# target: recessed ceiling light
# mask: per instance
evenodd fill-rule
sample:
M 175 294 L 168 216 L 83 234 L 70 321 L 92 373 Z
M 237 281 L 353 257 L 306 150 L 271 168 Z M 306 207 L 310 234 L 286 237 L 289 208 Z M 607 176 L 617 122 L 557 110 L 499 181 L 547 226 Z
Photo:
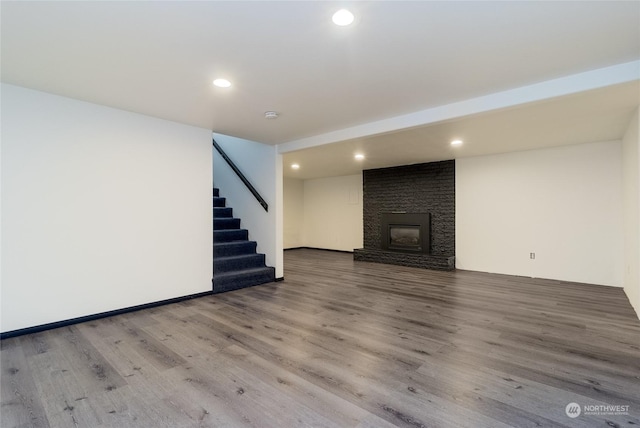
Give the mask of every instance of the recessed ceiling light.
M 226 79 L 219 78 L 214 80 L 213 83 L 215 86 L 223 88 L 226 88 L 231 86 L 231 82 Z
M 354 15 L 349 11 L 345 9 L 342 9 L 338 11 L 332 16 L 332 20 L 336 25 L 341 26 L 346 26 L 351 24 L 354 20 Z
M 279 114 L 277 112 L 273 111 L 268 111 L 263 115 L 265 115 L 265 119 L 274 119 L 278 118 Z
M 300 165 L 295 163 L 293 164 L 291 164 L 291 168 L 295 170 L 299 169 L 300 167 Z
M 451 144 L 453 146 L 459 146 L 463 144 L 463 141 L 458 139 L 451 141 L 450 145 Z
M 357 160 L 364 160 L 365 158 L 364 154 L 363 154 L 357 153 L 359 154 L 355 154 L 354 157 Z

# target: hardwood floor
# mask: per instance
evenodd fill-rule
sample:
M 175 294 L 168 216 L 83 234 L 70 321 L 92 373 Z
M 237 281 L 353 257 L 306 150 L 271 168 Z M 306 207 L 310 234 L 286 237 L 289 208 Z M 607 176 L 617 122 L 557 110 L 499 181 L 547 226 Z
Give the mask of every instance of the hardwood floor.
M 285 252 L 285 281 L 202 298 L 1 341 L 1 427 L 13 427 L 421 427 L 628 427 L 640 424 L 640 325 L 622 289 L 465 271 L 441 272 L 353 261 L 350 254 L 311 250 Z M 569 402 L 580 405 L 581 415 L 571 419 L 565 411 Z

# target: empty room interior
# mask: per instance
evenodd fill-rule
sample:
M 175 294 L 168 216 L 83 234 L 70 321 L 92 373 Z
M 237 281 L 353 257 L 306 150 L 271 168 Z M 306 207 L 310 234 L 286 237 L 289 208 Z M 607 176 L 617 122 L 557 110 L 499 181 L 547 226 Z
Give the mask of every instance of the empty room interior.
M 640 1 L 511 2 L 406 1 L 4 1 L 0 2 L 1 87 L 0 130 L 0 427 L 384 427 L 628 427 L 640 424 Z

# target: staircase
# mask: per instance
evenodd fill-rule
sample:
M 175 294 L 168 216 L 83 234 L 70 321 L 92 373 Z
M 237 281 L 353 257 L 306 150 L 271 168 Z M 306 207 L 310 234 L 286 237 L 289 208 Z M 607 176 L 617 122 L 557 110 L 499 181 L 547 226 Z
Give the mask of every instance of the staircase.
M 275 268 L 265 266 L 265 255 L 256 253 L 256 241 L 248 241 L 248 230 L 240 228 L 240 218 L 234 218 L 232 208 L 226 206 L 226 199 L 219 196 L 219 189 L 213 188 L 213 197 L 214 232 L 214 258 L 213 293 L 219 293 L 275 281 Z

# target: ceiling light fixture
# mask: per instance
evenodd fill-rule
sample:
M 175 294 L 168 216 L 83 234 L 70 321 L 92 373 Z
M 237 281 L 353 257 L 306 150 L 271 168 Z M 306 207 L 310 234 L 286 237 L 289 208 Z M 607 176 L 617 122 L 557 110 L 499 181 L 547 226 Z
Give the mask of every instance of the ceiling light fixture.
M 279 117 L 279 115 L 277 112 L 273 111 L 268 111 L 264 113 L 265 119 L 275 119 Z
M 231 86 L 231 82 L 226 79 L 219 78 L 214 80 L 213 83 L 215 86 L 223 88 L 227 88 Z
M 463 144 L 463 141 L 458 139 L 451 141 L 451 146 L 459 146 Z
M 345 9 L 341 9 L 336 12 L 332 17 L 332 21 L 339 26 L 346 26 L 351 24 L 354 20 L 354 15 L 349 11 Z
M 295 170 L 296 170 L 300 168 L 300 165 L 296 163 L 292 164 L 291 163 L 291 168 Z
M 355 160 L 364 160 L 365 158 L 364 154 L 361 154 L 359 153 L 354 155 Z

